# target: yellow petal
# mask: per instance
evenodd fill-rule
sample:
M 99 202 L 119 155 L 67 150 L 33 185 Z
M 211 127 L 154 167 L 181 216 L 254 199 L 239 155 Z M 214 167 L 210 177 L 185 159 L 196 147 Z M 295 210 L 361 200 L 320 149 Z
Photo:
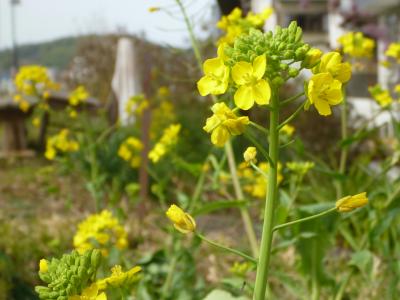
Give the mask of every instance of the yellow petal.
M 205 75 L 207 76 L 202 77 L 197 83 L 197 87 L 201 96 L 205 96 L 213 92 L 217 86 L 218 84 L 218 82 L 209 76 Z
M 225 68 L 225 66 L 222 59 L 217 57 L 217 58 L 208 59 L 204 62 L 203 67 L 204 72 L 206 75 L 211 74 L 212 74 L 219 77 L 223 75 Z
M 255 102 L 260 105 L 269 104 L 270 99 L 271 95 L 271 90 L 270 86 L 267 82 L 266 80 L 262 79 L 258 81 L 257 84 L 253 86 L 253 93 Z
M 346 62 L 346 63 L 341 64 L 340 68 L 337 75 L 334 77 L 343 83 L 345 83 L 349 81 L 351 77 L 352 73 L 351 65 L 350 64 Z
M 214 115 L 206 119 L 206 125 L 202 129 L 209 133 L 210 132 L 216 128 L 220 123 L 220 121 L 218 117 Z
M 330 106 L 328 102 L 323 100 L 318 100 L 320 101 L 315 101 L 315 103 L 314 104 L 319 114 L 325 116 L 331 115 L 331 110 Z
M 232 71 L 232 77 L 236 84 L 241 85 L 247 84 L 251 78 L 253 74 L 253 68 L 251 64 L 247 62 L 238 62 L 233 66 Z
M 250 109 L 254 104 L 254 102 L 253 87 L 248 85 L 244 85 L 239 87 L 239 88 L 235 93 L 234 97 L 234 101 L 237 107 L 241 109 L 246 110 Z
M 266 69 L 266 58 L 265 54 L 264 54 L 255 58 L 253 62 L 253 76 L 257 79 L 261 79 L 265 73 Z
M 220 126 L 213 131 L 211 135 L 211 142 L 215 145 L 221 147 L 223 147 L 228 139 L 229 139 L 229 135 L 230 137 L 228 130 Z

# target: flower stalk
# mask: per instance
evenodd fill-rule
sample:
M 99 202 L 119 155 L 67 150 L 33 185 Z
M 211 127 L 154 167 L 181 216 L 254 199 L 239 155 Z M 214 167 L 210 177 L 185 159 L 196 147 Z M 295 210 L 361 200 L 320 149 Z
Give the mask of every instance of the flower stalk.
M 265 208 L 262 234 L 260 250 L 259 263 L 257 269 L 256 279 L 254 293 L 254 300 L 264 300 L 267 286 L 268 270 L 270 259 L 273 234 L 273 221 L 275 204 L 278 194 L 278 186 L 277 182 L 278 170 L 279 144 L 279 104 L 276 88 L 272 94 L 270 116 L 269 139 L 269 156 L 273 163 L 270 167 L 268 174 L 268 184 Z

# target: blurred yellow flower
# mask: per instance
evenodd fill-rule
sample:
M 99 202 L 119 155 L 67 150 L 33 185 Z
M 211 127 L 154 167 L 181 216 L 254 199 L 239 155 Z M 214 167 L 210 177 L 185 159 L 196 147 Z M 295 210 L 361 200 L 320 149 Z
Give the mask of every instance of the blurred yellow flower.
M 331 115 L 332 112 L 330 106 L 336 105 L 340 104 L 343 100 L 342 89 L 342 83 L 338 80 L 334 79 L 330 73 L 319 73 L 312 76 L 307 86 L 306 94 L 307 94 L 308 101 L 305 108 L 307 109 L 312 104 L 314 105 L 320 115 L 326 116 Z
M 303 162 L 298 162 L 294 161 L 292 162 L 288 162 L 286 165 L 289 170 L 299 175 L 303 176 L 311 169 L 316 165 L 312 162 L 307 161 Z
M 29 95 L 42 96 L 45 92 L 49 92 L 51 90 L 56 90 L 60 87 L 56 83 L 51 80 L 49 76 L 47 68 L 37 65 L 28 65 L 20 67 L 14 81 L 17 91 L 25 95 Z
M 39 272 L 44 273 L 48 272 L 48 261 L 45 259 L 41 259 L 39 262 Z
M 217 58 L 208 59 L 204 62 L 203 66 L 204 74 L 205 74 L 197 83 L 197 85 L 200 95 L 205 96 L 209 94 L 216 95 L 223 94 L 227 89 L 229 81 L 229 67 L 225 66 L 224 62 L 222 58 L 217 57 Z
M 118 156 L 122 158 L 124 160 L 130 163 L 131 168 L 136 168 L 140 166 L 141 159 L 140 155 L 143 148 L 143 146 L 142 142 L 138 139 L 134 137 L 129 137 L 123 141 L 118 150 Z
M 331 74 L 333 78 L 338 80 L 342 83 L 345 83 L 349 81 L 351 77 L 351 66 L 348 62 L 342 63 L 342 56 L 337 52 L 330 52 L 323 55 L 319 64 L 315 66 L 312 70 L 314 74 L 323 73 L 327 72 Z
M 380 106 L 384 108 L 387 107 L 392 104 L 393 100 L 392 96 L 391 96 L 389 91 L 384 89 L 378 84 L 376 84 L 376 85 L 368 87 L 368 91 L 369 91 L 373 98 Z
M 89 94 L 84 86 L 79 86 L 69 94 L 69 98 L 68 99 L 69 105 L 73 106 L 77 106 L 82 103 L 86 101 L 89 97 Z
M 290 137 L 292 136 L 295 131 L 295 127 L 288 124 L 285 124 L 280 130 L 281 132 Z
M 385 53 L 386 56 L 393 57 L 395 60 L 396 58 L 397 63 L 400 63 L 400 42 L 398 43 L 391 43 Z
M 342 45 L 343 53 L 347 54 L 352 57 L 367 57 L 369 58 L 373 56 L 373 52 L 375 47 L 375 40 L 365 37 L 362 32 L 349 32 L 339 37 L 338 42 Z
M 203 128 L 206 132 L 211 133 L 211 142 L 215 145 L 220 147 L 224 146 L 224 145 L 231 135 L 239 135 L 243 133 L 246 125 L 250 122 L 248 117 L 238 117 L 234 114 L 232 110 L 227 107 L 225 103 L 221 102 L 213 105 L 211 109 L 213 113 L 213 115 L 207 119 L 206 124 Z
M 64 153 L 69 152 L 74 152 L 78 150 L 79 150 L 79 144 L 74 140 L 70 138 L 70 133 L 68 129 L 62 129 L 59 133 L 55 135 L 48 138 L 47 141 L 46 146 L 45 157 L 50 160 L 54 159 L 57 153 L 57 151 Z
M 196 224 L 194 219 L 193 218 L 190 214 L 186 213 L 179 207 L 173 204 L 169 208 L 166 213 L 167 217 L 173 222 L 175 228 L 182 233 L 186 234 L 187 233 L 195 231 L 196 227 Z
M 33 126 L 38 128 L 40 126 L 41 122 L 39 117 L 34 117 L 32 120 L 32 124 Z
M 156 12 L 160 10 L 160 8 L 158 7 L 149 7 L 148 10 L 150 13 Z
M 354 195 L 343 197 L 336 202 L 336 209 L 340 212 L 348 212 L 360 207 L 362 207 L 368 204 L 368 199 L 365 192 Z
M 149 157 L 152 161 L 153 163 L 157 163 L 170 149 L 172 146 L 176 144 L 178 140 L 178 136 L 181 128 L 181 124 L 172 124 L 164 130 L 162 137 L 160 139 L 149 153 Z
M 124 228 L 120 224 L 118 220 L 113 216 L 111 212 L 107 210 L 104 210 L 100 213 L 91 215 L 88 217 L 78 225 L 78 229 L 73 239 L 74 246 L 78 252 L 82 254 L 87 250 L 96 248 L 102 250 L 103 255 L 108 253 L 109 248 L 114 246 L 119 249 L 123 249 L 127 247 L 128 243 L 127 238 L 127 234 Z
M 255 147 L 248 147 L 243 154 L 243 155 L 245 162 L 250 163 L 250 162 L 255 163 L 258 161 L 256 159 L 257 151 Z
M 271 95 L 271 90 L 270 86 L 266 80 L 262 78 L 264 76 L 266 69 L 266 55 L 260 55 L 254 59 L 253 63 L 251 64 L 247 62 L 239 62 L 234 65 L 232 69 L 232 77 L 234 81 L 239 87 L 234 96 L 235 105 L 244 110 L 248 110 L 253 106 L 255 102 L 260 105 L 264 105 L 269 103 Z

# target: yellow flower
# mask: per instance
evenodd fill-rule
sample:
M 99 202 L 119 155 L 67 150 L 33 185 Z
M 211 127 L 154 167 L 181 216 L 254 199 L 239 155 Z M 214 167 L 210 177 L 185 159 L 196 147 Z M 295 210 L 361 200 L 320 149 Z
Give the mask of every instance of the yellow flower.
M 73 119 L 75 119 L 77 116 L 77 111 L 73 109 L 71 109 L 69 113 L 69 117 Z
M 295 130 L 295 127 L 288 124 L 284 125 L 281 129 L 281 133 L 282 132 L 288 136 L 292 136 Z
M 225 93 L 227 89 L 229 81 L 229 67 L 225 66 L 224 62 L 222 58 L 217 57 L 217 58 L 208 59 L 204 62 L 203 67 L 204 73 L 205 75 L 197 82 L 197 86 L 200 94 L 203 96 L 210 94 L 217 95 Z
M 256 159 L 257 151 L 255 147 L 248 147 L 245 151 L 243 155 L 245 162 L 250 163 L 250 162 L 255 163 L 258 161 Z
M 368 204 L 368 199 L 365 192 L 356 195 L 348 196 L 345 197 L 340 199 L 336 202 L 336 209 L 340 212 L 348 212 L 360 207 L 362 207 Z
M 120 146 L 118 150 L 118 156 L 122 158 L 124 160 L 130 163 L 130 164 L 132 168 L 136 168 L 140 166 L 141 158 L 140 159 L 140 154 L 143 148 L 143 146 L 142 142 L 138 139 L 134 137 L 128 137 Z
M 253 106 L 255 101 L 258 105 L 268 104 L 271 96 L 271 90 L 267 81 L 262 78 L 266 70 L 266 55 L 260 55 L 254 59 L 253 64 L 246 62 L 239 62 L 234 65 L 232 69 L 232 77 L 234 81 L 239 87 L 234 96 L 235 105 L 244 110 L 248 110 Z
M 30 106 L 29 102 L 25 100 L 21 100 L 21 102 L 19 104 L 20 111 L 21 109 L 23 112 L 27 112 L 29 110 Z
M 393 101 L 393 99 L 391 96 L 389 91 L 388 90 L 384 90 L 379 84 L 374 85 L 376 86 L 372 86 L 368 88 L 368 90 L 372 96 L 382 108 L 389 106 Z
M 351 65 L 348 63 L 342 63 L 342 56 L 337 52 L 330 52 L 323 55 L 319 64 L 313 68 L 313 74 L 321 73 L 325 73 L 327 72 L 331 74 L 333 78 L 338 80 L 342 83 L 345 83 L 349 81 L 351 77 Z
M 48 272 L 48 261 L 45 259 L 41 259 L 39 263 L 39 272 L 44 273 Z
M 45 156 L 47 159 L 52 160 L 56 156 L 57 150 L 61 152 L 74 152 L 78 150 L 79 148 L 79 144 L 75 141 L 69 138 L 69 130 L 67 129 L 63 129 L 57 134 L 53 136 L 48 138 L 46 145 L 46 149 Z
M 107 300 L 107 297 L 105 293 L 103 292 L 99 294 L 100 291 L 99 288 L 96 283 L 95 283 L 90 286 L 86 288 L 82 291 L 81 295 L 75 295 L 68 298 L 68 300 Z
M 48 70 L 44 67 L 36 65 L 30 65 L 26 66 L 22 66 L 16 75 L 15 80 L 15 85 L 18 91 L 23 94 L 28 95 L 42 96 L 46 91 L 54 90 L 58 89 L 58 85 L 50 79 L 48 74 Z
M 309 69 L 313 68 L 320 60 L 321 57 L 323 53 L 320 49 L 316 48 L 311 48 L 306 54 L 306 55 L 302 63 L 302 67 Z
M 192 216 L 187 213 L 185 213 L 182 209 L 177 206 L 173 204 L 169 208 L 166 213 L 167 217 L 174 223 L 174 227 L 179 231 L 186 234 L 187 233 L 195 231 L 196 227 L 196 225 L 195 221 Z
M 89 98 L 89 95 L 87 91 L 84 86 L 79 86 L 69 94 L 69 98 L 68 100 L 70 105 L 72 106 L 76 106 L 85 101 Z
M 206 124 L 203 128 L 206 132 L 211 133 L 211 142 L 215 145 L 220 147 L 224 146 L 224 145 L 231 135 L 239 135 L 243 133 L 245 129 L 245 125 L 249 124 L 249 117 L 238 117 L 234 114 L 232 110 L 227 107 L 225 103 L 221 102 L 222 103 L 215 103 L 211 108 L 213 115 L 207 119 Z
M 308 102 L 305 109 L 308 109 L 309 105 L 312 104 L 316 107 L 317 110 L 320 115 L 327 116 L 331 114 L 331 105 L 336 105 L 342 102 L 343 98 L 342 91 L 342 83 L 338 80 L 334 79 L 330 73 L 320 73 L 312 76 L 308 84 L 306 93 L 308 98 Z
M 158 7 L 149 7 L 148 10 L 150 13 L 156 12 L 160 10 L 160 8 Z
M 400 64 L 400 43 L 391 43 L 385 53 L 386 56 L 392 57 L 396 59 L 398 64 L 399 62 Z
M 32 123 L 34 127 L 39 127 L 41 122 L 40 123 L 40 118 L 38 117 L 36 117 L 32 119 Z
M 171 147 L 177 143 L 178 139 L 178 135 L 182 126 L 179 124 L 172 124 L 164 130 L 162 137 L 160 139 L 149 153 L 148 157 L 154 162 L 152 163 L 157 163 L 167 152 Z
M 258 14 L 254 14 L 254 13 L 250 11 L 247 15 L 245 19 L 250 22 L 251 25 L 255 27 L 261 27 L 265 22 L 271 15 L 273 13 L 273 9 L 269 7 L 267 8 L 265 8 L 262 12 Z
M 125 272 L 122 271 L 122 267 L 119 265 L 115 265 L 111 270 L 112 274 L 108 277 L 100 280 L 96 282 L 96 284 L 100 290 L 103 290 L 110 286 L 114 288 L 121 287 L 132 284 L 133 283 L 137 281 L 139 277 L 138 278 L 137 273 L 141 271 L 141 267 L 137 266 L 136 266 Z
M 79 253 L 83 253 L 87 250 L 100 247 L 100 250 L 107 250 L 101 253 L 108 253 L 107 249 L 112 246 L 115 246 L 119 249 L 124 249 L 127 245 L 127 234 L 124 228 L 120 224 L 118 220 L 113 216 L 111 212 L 107 210 L 104 210 L 100 213 L 91 215 L 88 217 L 78 225 L 78 229 L 73 239 L 74 246 Z
M 337 41 L 342 45 L 344 53 L 349 55 L 353 57 L 372 57 L 375 46 L 375 41 L 371 39 L 366 37 L 360 32 L 350 32 L 341 36 Z
M 162 97 L 166 97 L 170 95 L 170 91 L 168 87 L 166 86 L 160 86 L 158 89 L 157 94 Z

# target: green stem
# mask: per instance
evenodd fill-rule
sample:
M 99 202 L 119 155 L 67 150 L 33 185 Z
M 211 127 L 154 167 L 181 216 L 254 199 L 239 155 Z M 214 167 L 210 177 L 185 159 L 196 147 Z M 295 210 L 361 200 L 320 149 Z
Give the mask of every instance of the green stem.
M 269 134 L 268 129 L 267 129 L 260 125 L 254 122 L 250 121 L 250 125 L 254 127 L 259 130 L 268 135 Z
M 267 179 L 268 179 L 268 175 L 263 171 L 256 165 L 252 162 L 250 162 L 250 165 L 261 175 Z
M 343 104 L 341 108 L 341 129 L 342 141 L 346 140 L 348 136 L 348 132 L 347 107 L 347 101 L 346 97 L 345 88 L 343 88 Z M 340 157 L 339 172 L 340 174 L 344 175 L 346 171 L 346 166 L 348 151 L 348 147 L 346 146 L 342 146 L 341 151 Z M 343 196 L 343 184 L 341 181 L 338 185 L 337 194 L 337 198 L 339 198 Z
M 241 188 L 237 173 L 235 160 L 231 144 L 229 140 L 225 145 L 225 150 L 227 155 L 228 163 L 229 167 L 236 198 L 239 199 L 245 199 L 243 192 Z M 240 210 L 242 219 L 245 229 L 246 234 L 249 240 L 249 241 L 253 256 L 258 257 L 258 245 L 256 235 L 254 231 L 253 225 L 248 211 L 246 207 L 242 207 Z
M 297 117 L 297 116 L 302 110 L 306 103 L 306 101 L 304 101 L 290 117 L 289 117 L 282 123 L 278 126 L 278 130 L 279 130 L 284 126 L 291 122 L 293 119 Z
M 273 231 L 276 231 L 289 226 L 293 226 L 292 225 L 304 222 L 321 217 L 330 213 L 334 211 L 336 211 L 336 207 L 332 207 L 332 208 L 312 216 L 307 217 L 293 221 L 285 223 L 278 225 L 273 228 Z
M 203 164 L 203 168 L 199 177 L 196 185 L 195 190 L 191 199 L 188 209 L 188 213 L 191 213 L 194 209 L 198 200 L 200 197 L 204 184 L 206 172 L 204 168 L 204 165 L 208 162 L 209 158 L 209 156 L 207 156 L 207 157 Z
M 222 250 L 233 253 L 246 259 L 256 264 L 257 264 L 257 260 L 255 258 L 248 255 L 238 250 L 224 246 L 211 240 L 210 240 L 203 235 L 199 233 L 196 232 L 196 235 L 201 239 L 211 245 Z
M 273 222 L 275 203 L 278 195 L 277 174 L 278 176 L 277 168 L 279 149 L 279 131 L 278 127 L 279 121 L 279 115 L 278 100 L 276 90 L 271 100 L 270 122 L 269 135 L 269 155 L 273 163 L 268 172 L 268 184 L 265 208 L 260 251 L 259 264 L 258 263 L 256 278 L 254 292 L 254 300 L 264 300 L 267 286 L 268 272 L 270 258 L 273 233 Z
M 302 92 L 298 94 L 288 98 L 280 102 L 280 107 L 281 107 L 291 102 L 296 100 L 305 94 L 306 93 Z

